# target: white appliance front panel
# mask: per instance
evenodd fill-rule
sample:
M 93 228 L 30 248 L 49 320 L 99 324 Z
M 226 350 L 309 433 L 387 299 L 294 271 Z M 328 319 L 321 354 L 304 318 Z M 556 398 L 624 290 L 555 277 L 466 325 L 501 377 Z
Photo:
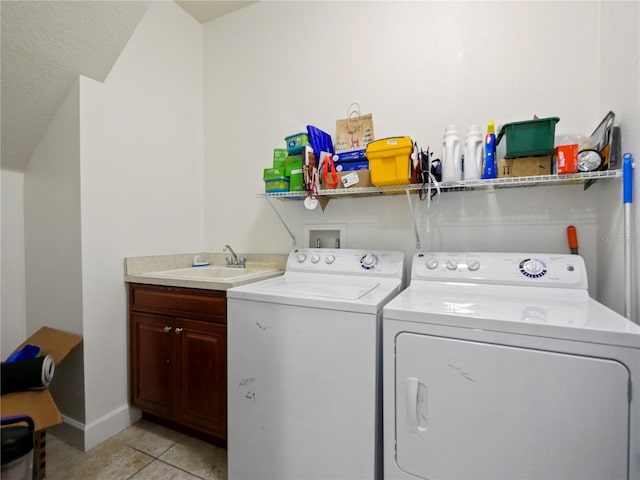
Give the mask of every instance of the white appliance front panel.
M 395 409 L 395 432 L 384 432 L 395 436 L 395 461 L 399 470 L 416 477 L 430 480 L 453 479 L 556 480 L 560 479 L 623 480 L 628 479 L 629 431 L 629 372 L 625 366 L 613 360 L 408 333 L 399 333 L 395 338 L 395 405 L 385 404 L 385 409 Z M 386 479 L 403 478 L 389 473 L 394 470 L 386 465 Z
M 228 465 L 230 480 L 373 479 L 378 477 L 380 458 L 375 447 L 381 443 L 380 425 L 378 340 L 380 315 L 346 312 L 229 298 L 228 303 Z

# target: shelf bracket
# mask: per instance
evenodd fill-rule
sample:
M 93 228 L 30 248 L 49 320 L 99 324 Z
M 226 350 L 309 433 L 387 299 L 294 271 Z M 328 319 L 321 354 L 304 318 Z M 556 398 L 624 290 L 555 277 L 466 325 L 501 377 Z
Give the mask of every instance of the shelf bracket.
M 405 191 L 407 198 L 408 203 L 413 224 L 415 234 L 416 238 L 416 249 L 419 250 L 421 249 L 421 243 L 414 212 L 413 207 L 411 200 L 410 190 L 407 188 Z
M 266 198 L 267 202 L 269 205 L 273 210 L 286 230 L 288 232 L 292 239 L 292 244 L 295 248 L 296 244 L 296 239 L 292 232 L 289 228 L 284 220 L 273 204 L 270 198 L 268 196 L 264 198 Z

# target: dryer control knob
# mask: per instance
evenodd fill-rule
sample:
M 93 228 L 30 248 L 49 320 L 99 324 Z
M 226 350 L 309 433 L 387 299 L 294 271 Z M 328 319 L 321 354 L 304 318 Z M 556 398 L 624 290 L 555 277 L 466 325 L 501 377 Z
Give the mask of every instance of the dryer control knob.
M 299 263 L 303 263 L 306 259 L 306 255 L 303 253 L 299 253 L 298 255 L 297 253 L 296 259 L 298 262 Z
M 319 262 L 320 260 L 320 256 L 321 255 L 315 254 L 311 256 L 311 262 L 314 263 L 314 264 Z
M 447 260 L 445 264 L 448 270 L 456 270 L 458 266 L 458 262 L 455 260 Z
M 426 267 L 431 270 L 432 270 L 437 268 L 439 264 L 438 260 L 435 258 L 429 258 L 426 262 Z
M 330 264 L 334 263 L 335 259 L 335 256 L 333 255 L 329 255 L 325 258 L 325 262 L 326 264 Z
M 476 271 L 478 270 L 480 266 L 480 262 L 476 260 L 472 260 L 470 261 L 469 261 L 467 266 L 469 271 Z

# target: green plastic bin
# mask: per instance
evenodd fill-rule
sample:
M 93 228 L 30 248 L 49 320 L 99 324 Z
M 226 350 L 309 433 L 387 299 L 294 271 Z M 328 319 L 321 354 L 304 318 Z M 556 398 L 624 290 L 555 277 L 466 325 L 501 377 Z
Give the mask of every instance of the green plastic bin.
M 555 127 L 556 123 L 560 120 L 557 116 L 547 118 L 516 122 L 514 122 L 503 125 L 498 135 L 496 145 L 499 144 L 503 136 L 506 136 L 506 153 L 504 158 L 509 159 L 521 157 L 526 157 L 548 155 L 552 154 L 554 149 Z

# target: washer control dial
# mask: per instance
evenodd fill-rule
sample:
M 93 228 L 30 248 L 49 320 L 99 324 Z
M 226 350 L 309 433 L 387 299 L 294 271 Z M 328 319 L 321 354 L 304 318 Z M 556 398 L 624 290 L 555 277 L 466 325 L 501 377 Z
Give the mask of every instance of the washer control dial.
M 533 258 L 528 258 L 521 261 L 519 265 L 520 272 L 526 277 L 531 278 L 540 278 L 546 275 L 547 271 L 547 267 L 543 261 Z
M 296 259 L 298 263 L 303 263 L 306 259 L 307 258 L 305 254 L 303 253 L 299 253 L 296 255 Z
M 374 269 L 376 265 L 378 262 L 378 258 L 377 256 L 373 254 L 368 253 L 361 257 L 360 262 L 361 265 L 363 269 L 369 270 Z
M 335 259 L 335 256 L 333 255 L 329 255 L 325 258 L 325 262 L 326 264 L 330 264 L 334 263 Z
M 316 254 L 313 254 L 311 257 L 311 262 L 315 264 L 319 262 L 320 260 L 320 255 Z

